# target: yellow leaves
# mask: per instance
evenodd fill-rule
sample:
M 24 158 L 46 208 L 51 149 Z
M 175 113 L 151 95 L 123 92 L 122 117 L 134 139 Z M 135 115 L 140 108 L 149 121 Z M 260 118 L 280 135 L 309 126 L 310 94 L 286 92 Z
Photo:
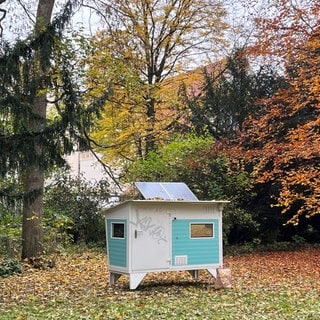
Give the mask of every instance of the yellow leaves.
M 207 272 L 200 272 L 200 280 L 192 280 L 187 272 L 181 272 L 149 273 L 144 280 L 145 287 L 138 291 L 127 291 L 128 281 L 127 277 L 121 277 L 118 283 L 112 286 L 108 284 L 108 272 L 106 254 L 98 252 L 86 252 L 82 254 L 59 255 L 57 263 L 57 268 L 50 270 L 32 270 L 25 266 L 22 275 L 5 279 L 0 284 L 0 301 L 6 304 L 13 303 L 25 304 L 30 302 L 34 303 L 63 302 L 76 303 L 85 308 L 86 296 L 94 300 L 103 297 L 105 304 L 115 301 L 127 300 L 129 304 L 134 300 L 145 297 L 154 298 L 150 294 L 156 294 L 158 298 L 165 299 L 173 295 L 174 290 L 182 290 L 185 284 L 193 282 L 196 289 L 198 282 L 212 284 L 213 280 Z M 317 281 L 312 283 L 312 279 L 318 279 L 320 275 L 320 269 L 319 265 L 320 253 L 318 248 L 294 252 L 279 252 L 244 255 L 225 259 L 224 267 L 231 267 L 234 288 L 248 292 L 252 289 L 262 288 L 266 290 L 276 286 L 294 286 L 298 283 L 300 285 L 317 286 Z M 192 294 L 200 297 L 203 292 L 195 290 Z M 143 309 L 148 306 L 141 302 L 139 308 Z M 161 286 L 153 285 L 161 282 Z M 181 284 L 180 288 L 174 284 Z M 153 288 L 151 293 L 149 285 Z
M 37 95 L 36 96 L 38 97 L 43 96 L 47 94 L 47 89 L 40 89 L 37 91 Z
M 27 221 L 38 220 L 39 218 L 39 216 L 35 214 L 34 213 L 31 217 L 27 218 Z
M 38 269 L 34 269 L 26 264 L 24 266 L 22 276 L 13 276 L 0 281 L 0 301 L 4 302 L 15 301 L 21 303 L 29 301 L 43 301 L 73 299 L 77 299 L 77 296 L 85 293 L 87 295 L 98 295 L 104 292 L 106 283 L 108 278 L 107 270 L 106 257 L 104 253 L 90 253 L 92 252 L 78 255 L 74 254 L 67 256 L 59 255 L 56 268 L 42 270 Z
M 193 280 L 187 271 L 150 273 L 145 277 L 139 290 L 132 291 L 128 290 L 128 278 L 123 275 L 115 285 L 108 285 L 108 272 L 105 253 L 89 251 L 82 254 L 59 255 L 57 268 L 48 272 L 44 270 L 36 270 L 34 276 L 26 268 L 20 276 L 6 279 L 4 284 L 0 281 L 0 319 L 159 319 L 212 319 L 212 315 L 218 319 L 275 319 L 280 316 L 289 318 L 317 319 L 319 308 L 320 249 L 306 247 L 305 250 L 250 254 L 224 258 L 224 267 L 230 267 L 232 271 L 232 289 L 219 291 L 213 289 L 214 280 L 207 271 L 200 270 L 199 279 Z M 56 282 L 64 277 L 73 280 L 68 283 Z M 17 292 L 16 300 L 11 297 L 10 292 Z M 38 287 L 45 288 L 43 292 L 38 291 Z
M 140 157 L 170 138 L 172 132 L 167 128 L 172 128 L 182 117 L 186 118 L 182 104 L 177 95 L 181 82 L 181 78 L 175 76 L 188 68 L 188 63 L 200 49 L 200 54 L 196 58 L 199 64 L 199 59 L 206 56 L 203 51 L 207 48 L 207 55 L 211 55 L 217 42 L 221 43 L 221 32 L 226 26 L 222 19 L 227 14 L 219 2 L 205 1 L 201 0 L 189 1 L 182 0 L 158 1 L 149 1 L 116 1 L 109 8 L 108 14 L 117 22 L 116 28 L 111 22 L 108 29 L 98 33 L 93 40 L 94 52 L 88 61 L 88 84 L 94 94 L 110 89 L 110 95 L 103 118 L 99 123 L 99 130 L 104 130 L 105 141 L 97 141 L 101 144 L 114 145 L 114 150 L 108 148 L 106 156 L 110 159 L 118 157 L 133 159 Z M 199 48 L 199 38 L 201 43 L 205 42 L 211 45 L 203 45 Z M 97 137 L 102 135 L 96 132 Z

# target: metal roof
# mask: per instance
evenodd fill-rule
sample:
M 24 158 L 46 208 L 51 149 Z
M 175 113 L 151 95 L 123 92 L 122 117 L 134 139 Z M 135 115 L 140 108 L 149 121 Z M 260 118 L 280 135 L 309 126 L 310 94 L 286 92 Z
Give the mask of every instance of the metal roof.
M 197 197 L 193 193 L 188 187 L 185 183 L 179 182 L 134 182 L 139 191 L 145 199 L 162 200 L 170 200 L 177 201 L 181 200 L 194 201 L 198 201 Z

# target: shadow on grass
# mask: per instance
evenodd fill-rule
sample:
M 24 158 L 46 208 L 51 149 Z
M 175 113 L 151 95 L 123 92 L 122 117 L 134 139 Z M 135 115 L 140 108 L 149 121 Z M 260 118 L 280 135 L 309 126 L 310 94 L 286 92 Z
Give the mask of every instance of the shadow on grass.
M 200 274 L 197 279 L 193 279 L 191 275 L 186 271 L 166 272 L 152 273 L 148 273 L 139 285 L 135 290 L 129 290 L 129 276 L 121 276 L 120 281 L 115 284 L 116 288 L 128 292 L 136 292 L 145 293 L 150 292 L 153 290 L 164 293 L 172 290 L 175 291 L 181 291 L 185 289 L 200 289 L 209 288 L 213 287 L 215 280 L 206 270 L 200 270 Z

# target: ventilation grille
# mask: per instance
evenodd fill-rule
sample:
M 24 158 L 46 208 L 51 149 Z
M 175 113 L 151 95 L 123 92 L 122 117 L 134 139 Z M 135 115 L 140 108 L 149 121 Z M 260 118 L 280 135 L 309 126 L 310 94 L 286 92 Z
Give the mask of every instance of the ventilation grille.
M 180 266 L 187 265 L 188 263 L 188 256 L 186 255 L 182 255 L 178 256 L 175 256 L 175 266 Z

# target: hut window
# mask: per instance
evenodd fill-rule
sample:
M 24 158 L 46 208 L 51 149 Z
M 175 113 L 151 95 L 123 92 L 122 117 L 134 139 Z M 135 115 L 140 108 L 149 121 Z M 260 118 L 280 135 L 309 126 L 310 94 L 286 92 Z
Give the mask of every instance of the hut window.
M 190 226 L 190 237 L 193 238 L 213 238 L 214 236 L 214 234 L 213 223 L 191 223 Z
M 111 225 L 112 229 L 111 236 L 113 238 L 123 238 L 125 237 L 124 228 L 124 223 L 112 223 Z

